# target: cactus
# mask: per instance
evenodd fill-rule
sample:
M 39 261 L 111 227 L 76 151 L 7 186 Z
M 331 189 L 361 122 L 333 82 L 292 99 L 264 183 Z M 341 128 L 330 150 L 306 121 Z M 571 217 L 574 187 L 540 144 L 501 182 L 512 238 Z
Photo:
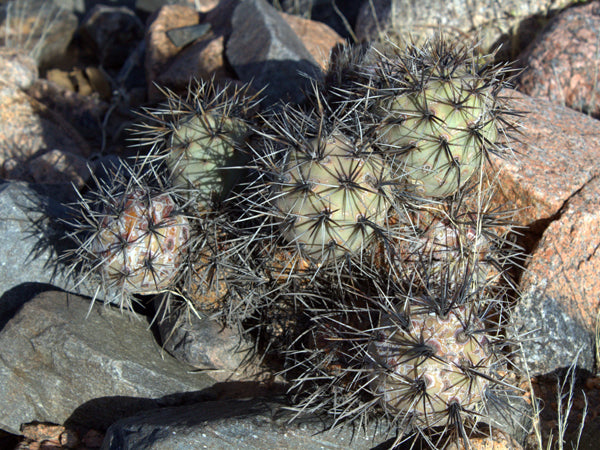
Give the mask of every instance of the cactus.
M 218 87 L 212 82 L 193 83 L 185 100 L 168 91 L 164 107 L 144 110 L 145 123 L 136 128 L 138 142 L 152 146 L 145 160 L 152 174 L 167 174 L 164 192 L 146 187 L 139 179 L 110 188 L 101 187 L 95 201 L 83 201 L 79 231 L 87 232 L 76 254 L 109 285 L 116 286 L 127 294 L 169 291 L 179 293 L 194 309 L 220 317 L 227 324 L 239 326 L 254 340 L 261 359 L 281 368 L 299 411 L 329 412 L 337 423 L 376 416 L 386 418 L 403 433 L 407 425 L 425 436 L 432 429 L 454 430 L 464 439 L 464 429 L 485 415 L 483 398 L 503 381 L 495 374 L 503 359 L 495 350 L 507 305 L 504 298 L 510 279 L 507 270 L 516 252 L 495 212 L 488 211 L 488 198 L 493 190 L 484 169 L 490 153 L 503 153 L 502 140 L 511 126 L 507 119 L 510 114 L 499 95 L 505 69 L 483 65 L 473 50 L 437 38 L 421 47 L 411 45 L 388 56 L 367 48 L 343 51 L 322 85 L 315 85 L 305 105 L 287 105 L 254 114 L 259 102 L 246 88 Z M 188 199 L 180 203 L 187 216 L 176 212 L 177 193 Z
M 397 311 L 383 314 L 378 327 L 374 332 L 374 338 L 368 354 L 373 358 L 373 370 L 379 374 L 374 384 L 374 391 L 392 412 L 420 427 L 446 426 L 454 420 L 452 410 L 467 411 L 472 415 L 480 411 L 485 391 L 491 383 L 490 363 L 492 359 L 483 322 L 464 306 L 453 307 L 444 317 L 433 312 L 423 311 L 411 314 L 403 324 Z
M 263 132 L 262 145 L 254 157 L 256 165 L 268 181 L 269 191 L 263 190 L 264 184 L 257 186 L 263 197 L 252 206 L 252 210 L 265 213 L 265 207 L 270 209 L 267 213 L 276 218 L 282 236 L 305 258 L 318 266 L 351 255 L 359 254 L 371 245 L 379 232 L 385 232 L 392 203 L 388 169 L 381 155 L 377 154 L 367 142 L 363 142 L 341 122 L 337 120 L 335 113 L 326 118 L 324 113 L 307 113 L 290 107 L 269 120 L 270 133 Z
M 248 85 L 239 88 L 229 84 L 220 87 L 212 80 L 191 82 L 185 99 L 168 90 L 163 91 L 167 99 L 161 108 L 146 108 L 143 115 L 145 123 L 137 126 L 137 138 L 141 145 L 151 145 L 150 157 L 161 159 L 169 172 L 173 186 L 192 194 L 200 211 L 210 210 L 212 205 L 225 199 L 242 175 L 242 170 L 247 162 L 247 155 L 243 149 L 245 140 L 249 133 L 248 122 L 253 110 L 258 103 L 257 96 L 250 95 Z
M 400 54 L 386 60 L 378 68 L 377 82 L 379 86 L 380 97 L 376 102 L 383 122 L 379 129 L 382 143 L 391 147 L 395 157 L 394 162 L 399 173 L 404 173 L 418 195 L 429 197 L 446 197 L 453 194 L 481 169 L 488 152 L 496 150 L 495 144 L 501 132 L 501 122 L 497 116 L 499 109 L 498 89 L 504 84 L 499 80 L 503 69 L 483 65 L 474 53 L 474 48 L 450 44 L 442 39 L 436 39 L 419 48 L 411 46 Z
M 503 153 L 498 142 L 509 124 L 505 117 L 511 114 L 503 104 L 499 91 L 506 83 L 504 79 L 510 71 L 505 67 L 486 64 L 491 57 L 478 57 L 476 47 L 470 47 L 436 36 L 422 45 L 406 44 L 406 48 L 392 47 L 395 51 L 382 54 L 372 50 L 363 51 L 347 50 L 340 55 L 326 78 L 329 82 L 323 87 L 336 104 L 346 104 L 346 108 L 357 108 L 365 111 L 364 127 L 375 127 L 379 144 L 384 150 L 399 181 L 406 182 L 416 196 L 442 198 L 453 195 L 481 170 L 489 153 Z
M 96 275 L 100 280 L 100 285 L 105 292 L 115 292 L 121 296 L 121 302 L 128 305 L 132 294 L 146 294 L 162 292 L 169 289 L 174 283 L 185 255 L 191 231 L 189 222 L 179 209 L 173 195 L 158 186 L 151 186 L 144 175 L 136 175 L 130 168 L 128 173 L 122 170 L 109 174 L 110 185 L 95 178 L 96 186 L 87 197 L 80 196 L 80 202 L 74 205 L 74 218 L 69 224 L 73 229 L 71 236 L 79 246 L 64 257 L 83 272 L 81 279 Z

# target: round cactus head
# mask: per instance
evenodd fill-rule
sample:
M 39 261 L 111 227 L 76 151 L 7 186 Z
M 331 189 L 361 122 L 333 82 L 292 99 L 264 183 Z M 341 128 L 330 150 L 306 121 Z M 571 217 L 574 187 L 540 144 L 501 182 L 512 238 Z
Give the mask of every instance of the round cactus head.
M 374 104 L 379 122 L 377 126 L 382 145 L 386 147 L 397 174 L 407 181 L 417 195 L 424 197 L 447 197 L 458 191 L 480 170 L 488 152 L 496 149 L 496 143 L 501 133 L 502 122 L 498 117 L 504 112 L 497 93 L 502 85 L 501 76 L 505 69 L 483 65 L 473 49 L 456 43 L 450 43 L 438 37 L 421 46 L 410 45 L 395 55 L 383 57 L 376 70 L 376 83 L 379 94 Z
M 164 161 L 173 185 L 183 191 L 196 202 L 199 210 L 210 210 L 213 203 L 223 201 L 242 176 L 242 171 L 248 159 L 244 147 L 249 131 L 248 123 L 258 102 L 255 96 L 248 94 L 249 86 L 239 88 L 229 84 L 220 86 L 211 80 L 191 82 L 186 98 L 169 91 L 164 91 L 167 99 L 163 107 L 155 109 L 146 109 L 144 116 L 146 123 L 138 126 L 137 137 L 141 144 L 149 144 L 154 147 L 150 152 L 150 158 L 158 158 Z
M 195 115 L 184 120 L 177 124 L 172 136 L 170 151 L 167 156 L 166 163 L 172 175 L 174 185 L 191 189 L 198 198 L 209 200 L 223 200 L 235 185 L 240 175 L 240 169 L 246 162 L 245 155 L 240 149 L 247 132 L 247 128 L 243 121 L 230 117 L 221 116 L 214 113 L 206 112 L 202 115 Z
M 382 314 L 381 322 L 375 334 L 370 350 L 375 366 L 380 375 L 375 382 L 375 391 L 380 397 L 386 408 L 410 420 L 411 424 L 423 427 L 446 426 L 452 419 L 451 409 L 469 410 L 472 414 L 480 408 L 484 393 L 489 384 L 489 374 L 491 357 L 482 321 L 470 315 L 466 306 L 452 308 L 443 318 L 434 312 L 422 311 L 411 315 L 404 321 L 397 320 L 397 315 Z
M 283 232 L 288 241 L 300 245 L 307 254 L 320 258 L 329 255 L 337 257 L 345 253 L 357 253 L 367 244 L 375 226 L 383 226 L 387 218 L 387 211 L 390 206 L 382 181 L 385 177 L 385 168 L 382 158 L 366 149 L 358 150 L 347 137 L 340 133 L 333 133 L 325 137 L 316 137 L 308 141 L 305 148 L 291 148 L 289 152 L 275 203 L 279 211 L 285 215 L 287 223 Z
M 73 251 L 63 255 L 73 268 L 81 270 L 80 282 L 90 276 L 99 278 L 100 290 L 109 295 L 118 294 L 123 305 L 129 305 L 131 294 L 150 294 L 169 290 L 175 282 L 187 251 L 191 228 L 187 217 L 181 213 L 173 195 L 161 187 L 148 184 L 149 172 L 144 169 L 137 174 L 128 168 L 126 175 L 122 169 L 108 174 L 109 182 L 96 180 L 96 186 L 76 204 L 73 221 L 69 224 L 75 229 L 71 234 L 77 245 Z
M 270 134 L 264 133 L 253 162 L 263 174 L 260 182 L 268 184 L 256 185 L 262 196 L 261 200 L 252 201 L 257 214 L 266 212 L 276 220 L 279 230 L 288 246 L 295 247 L 302 256 L 317 266 L 349 256 L 357 255 L 370 246 L 378 232 L 383 232 L 389 218 L 389 210 L 392 206 L 389 182 L 390 174 L 383 157 L 358 136 L 348 132 L 348 128 L 334 117 L 324 117 L 323 113 L 307 113 L 289 107 L 268 120 Z M 259 202 L 270 210 L 260 209 Z

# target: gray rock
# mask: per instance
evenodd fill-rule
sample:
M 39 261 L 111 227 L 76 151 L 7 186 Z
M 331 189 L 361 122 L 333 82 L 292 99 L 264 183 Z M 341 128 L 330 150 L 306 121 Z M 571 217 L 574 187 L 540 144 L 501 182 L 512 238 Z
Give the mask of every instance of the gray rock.
M 40 0 L 12 0 L 0 5 L 0 45 L 26 50 L 37 62 L 41 67 L 55 62 L 62 58 L 78 26 L 78 19 L 74 13 L 58 1 Z
M 523 445 L 532 428 L 534 415 L 532 406 L 526 401 L 521 392 L 502 388 L 498 388 L 486 393 L 485 404 L 485 413 L 480 420 L 507 434 L 517 442 Z
M 544 17 L 552 11 L 558 10 L 571 4 L 572 0 L 507 0 L 503 1 L 491 0 L 424 0 L 417 2 L 410 0 L 371 0 L 363 2 L 356 24 L 356 33 L 359 39 L 363 40 L 376 38 L 381 30 L 406 35 L 418 35 L 429 34 L 440 29 L 450 32 L 458 32 L 457 37 L 464 39 L 464 34 L 470 34 L 486 49 L 501 43 L 510 48 L 511 44 L 521 47 L 529 43 L 532 37 L 525 34 L 535 30 L 533 16 L 538 15 Z M 526 26 L 521 26 L 526 19 L 532 21 Z M 517 42 L 521 38 L 521 43 Z
M 190 373 L 190 368 L 165 355 L 156 343 L 145 319 L 139 315 L 98 304 L 91 305 L 89 300 L 62 292 L 50 291 L 40 294 L 25 304 L 0 332 L 0 347 L 2 351 L 0 362 L 0 428 L 18 434 L 20 425 L 34 421 L 79 424 L 98 429 L 105 429 L 116 420 L 130 416 L 144 410 L 165 406 L 181 405 L 183 401 L 199 401 L 213 398 L 211 394 L 199 392 L 213 384 L 213 380 L 205 374 Z
M 324 23 L 333 29 L 341 36 L 345 38 L 352 38 L 351 34 L 356 21 L 361 4 L 363 4 L 363 0 L 348 0 L 333 2 L 330 0 L 270 0 L 270 3 L 279 5 L 283 11 L 287 13 L 300 16 L 307 19 Z
M 0 79 L 10 85 L 14 85 L 23 90 L 29 89 L 38 78 L 38 69 L 35 60 L 29 56 L 26 52 L 18 48 L 0 47 Z
M 323 422 L 316 418 L 299 420 L 289 423 L 292 414 L 281 409 L 281 404 L 254 399 L 205 402 L 194 405 L 150 411 L 115 423 L 108 430 L 101 450 L 142 449 L 180 449 L 207 448 L 216 450 L 243 449 L 304 449 L 308 450 L 325 449 L 370 449 L 388 437 L 369 428 L 370 436 L 365 436 L 362 431 L 345 428 L 323 432 Z
M 273 104 L 279 101 L 300 103 L 304 98 L 303 89 L 307 90 L 310 85 L 310 78 L 318 78 L 322 76 L 318 65 L 299 38 L 276 10 L 264 0 L 247 0 L 240 3 L 235 9 L 232 20 L 232 32 L 227 44 L 226 55 L 239 78 L 243 81 L 252 82 L 254 87 L 258 89 L 265 88 L 266 104 Z
M 90 43 L 92 48 L 96 51 L 101 64 L 106 67 L 117 68 L 121 67 L 143 38 L 144 32 L 144 27 L 141 21 L 132 10 L 126 7 L 119 7 L 99 4 L 94 6 L 84 18 L 80 31 L 83 37 Z
M 511 318 L 510 331 L 522 345 L 522 352 L 517 352 L 518 364 L 522 366 L 526 365 L 531 376 L 535 376 L 549 373 L 561 368 L 566 368 L 575 363 L 579 368 L 587 370 L 593 373 L 595 369 L 595 353 L 594 336 L 565 309 L 565 304 L 569 303 L 568 295 L 561 299 L 546 294 L 544 283 L 529 285 L 528 289 L 524 292 L 516 306 Z
M 185 26 L 172 29 L 168 30 L 166 34 L 172 43 L 177 47 L 183 47 L 193 42 L 197 39 L 203 36 L 209 32 L 211 27 L 210 24 L 196 24 L 198 25 Z
M 186 310 L 180 309 L 179 311 L 160 321 L 158 325 L 164 349 L 177 359 L 197 368 L 211 371 L 211 376 L 219 381 L 244 379 L 258 373 L 261 369 L 252 365 L 249 359 L 254 349 L 252 344 L 243 340 L 238 332 L 230 328 L 224 327 L 218 322 L 209 318 L 211 317 L 200 318 Z
M 66 210 L 60 201 L 68 201 L 74 189 L 68 185 L 31 185 L 20 182 L 5 182 L 0 184 L 0 320 L 0 329 L 8 313 L 15 310 L 23 303 L 39 292 L 52 286 L 65 290 L 73 288 L 73 284 L 69 277 L 65 276 L 53 262 L 57 252 L 62 251 L 64 229 L 60 227 L 55 219 L 66 217 Z M 93 295 L 95 287 L 83 285 L 80 292 Z

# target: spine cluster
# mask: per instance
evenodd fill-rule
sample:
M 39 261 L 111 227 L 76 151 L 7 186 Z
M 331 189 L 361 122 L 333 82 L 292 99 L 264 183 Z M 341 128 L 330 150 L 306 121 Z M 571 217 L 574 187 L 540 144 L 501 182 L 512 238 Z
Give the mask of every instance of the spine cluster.
M 476 50 L 438 37 L 424 44 L 386 50 L 347 48 L 338 54 L 321 84 L 315 83 L 306 103 L 260 110 L 260 93 L 251 96 L 249 87 L 218 86 L 210 80 L 191 84 L 186 99 L 167 91 L 164 107 L 143 111 L 144 122 L 136 130 L 139 145 L 150 145 L 140 170 L 132 171 L 118 189 L 101 185 L 81 200 L 75 228 L 80 248 L 74 253 L 85 274 L 120 287 L 125 300 L 135 294 L 168 291 L 192 307 L 241 326 L 256 343 L 256 347 L 289 382 L 291 398 L 298 410 L 331 414 L 335 423 L 383 417 L 403 437 L 416 433 L 437 447 L 451 435 L 462 441 L 478 422 L 485 422 L 485 399 L 506 383 L 501 375 L 506 365 L 501 326 L 507 306 L 506 291 L 512 287 L 508 272 L 519 249 L 509 240 L 510 226 L 503 214 L 490 208 L 494 182 L 489 170 L 490 154 L 507 155 L 514 114 L 500 95 L 509 71 L 486 63 Z

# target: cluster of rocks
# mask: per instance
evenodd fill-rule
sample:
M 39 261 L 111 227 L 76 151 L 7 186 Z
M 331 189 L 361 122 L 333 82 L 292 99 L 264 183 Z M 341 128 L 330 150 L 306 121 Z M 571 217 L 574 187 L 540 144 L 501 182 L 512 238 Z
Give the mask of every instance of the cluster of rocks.
M 336 9 L 333 2 L 318 0 L 275 2 L 289 12 L 305 12 L 304 17 L 283 12 L 264 0 L 183 0 L 175 1 L 127 0 L 106 2 L 11 0 L 0 12 L 0 179 L 0 398 L 0 444 L 19 438 L 21 448 L 245 448 L 371 448 L 391 438 L 372 429 L 358 436 L 345 427 L 325 434 L 316 417 L 290 423 L 276 383 L 256 383 L 258 367 L 241 368 L 251 348 L 234 330 L 222 329 L 212 321 L 179 315 L 152 325 L 144 312 L 115 311 L 113 307 L 89 302 L 97 287 L 83 283 L 75 288 L 69 276 L 51 263 L 65 241 L 58 219 L 66 217 L 63 204 L 75 199 L 72 184 L 82 189 L 96 168 L 115 155 L 125 156 L 132 152 L 126 141 L 126 128 L 135 121 L 134 108 L 161 100 L 160 87 L 183 93 L 192 77 L 248 82 L 257 90 L 263 89 L 268 101 L 301 101 L 309 76 L 318 77 L 327 66 L 330 50 L 347 39 L 376 39 L 384 29 L 416 33 L 442 26 L 479 39 L 488 50 L 504 44 L 498 55 L 511 58 L 521 70 L 514 91 L 506 91 L 515 110 L 523 112 L 520 140 L 514 144 L 515 160 L 492 160 L 501 183 L 498 205 L 512 205 L 526 254 L 519 280 L 521 293 L 506 331 L 521 342 L 514 361 L 533 377 L 554 373 L 574 364 L 591 378 L 597 371 L 598 322 L 600 318 L 600 206 L 599 58 L 600 52 L 600 3 L 570 6 L 571 1 L 430 0 L 418 3 L 405 1 L 350 1 Z M 500 424 L 505 436 L 495 444 L 518 447 L 525 441 L 527 413 L 514 424 Z M 583 442 L 593 443 L 600 425 L 596 416 L 585 426 Z M 490 442 L 473 441 L 475 447 L 485 448 Z

